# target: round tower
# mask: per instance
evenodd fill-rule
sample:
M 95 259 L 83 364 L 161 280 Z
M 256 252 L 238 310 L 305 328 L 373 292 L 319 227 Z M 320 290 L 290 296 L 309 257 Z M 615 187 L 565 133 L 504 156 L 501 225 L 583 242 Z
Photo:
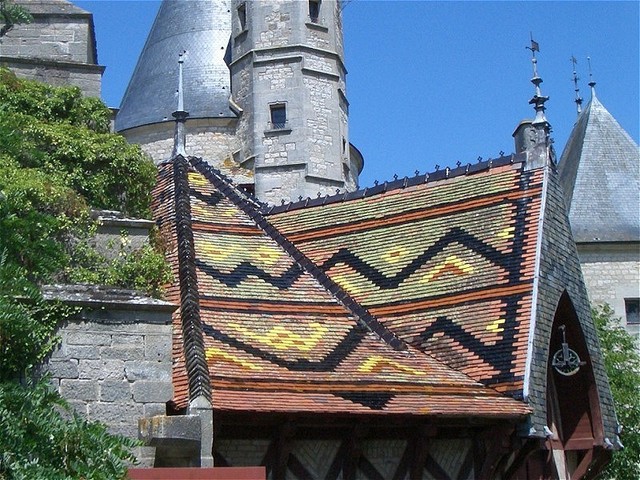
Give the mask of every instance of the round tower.
M 184 54 L 184 105 L 189 114 L 186 124 L 186 150 L 189 155 L 202 157 L 231 177 L 239 184 L 253 184 L 253 172 L 242 168 L 233 161 L 233 155 L 238 149 L 235 132 L 239 112 L 232 107 L 229 70 L 225 60 L 227 54 L 231 29 L 230 0 L 163 0 L 116 116 L 115 129 L 133 143 L 137 143 L 158 163 L 168 159 L 173 151 L 174 121 L 172 113 L 177 107 L 176 84 L 178 76 L 176 60 L 180 54 Z
M 347 118 L 348 114 L 342 41 L 341 4 L 335 0 L 163 0 L 116 117 L 115 128 L 132 143 L 138 143 L 158 163 L 169 158 L 173 150 L 174 129 L 172 113 L 176 108 L 177 56 L 183 53 L 184 91 L 184 109 L 190 113 L 185 123 L 187 155 L 199 156 L 249 190 L 255 189 L 256 197 L 265 202 L 295 201 L 299 198 L 356 189 L 363 162 L 361 154 L 349 143 Z
M 242 109 L 237 131 L 240 144 L 240 162 L 255 169 L 255 195 L 262 200 L 273 203 L 326 194 L 356 189 L 358 176 L 362 168 L 362 156 L 349 145 L 346 88 L 340 1 L 330 0 L 311 0 L 307 2 L 286 0 L 253 1 L 232 0 L 231 58 L 230 65 L 233 99 Z

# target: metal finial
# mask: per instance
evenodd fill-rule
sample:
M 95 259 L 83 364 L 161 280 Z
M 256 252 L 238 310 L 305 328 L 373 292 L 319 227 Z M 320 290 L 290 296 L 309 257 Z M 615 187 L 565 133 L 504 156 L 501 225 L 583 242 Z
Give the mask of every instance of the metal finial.
M 398 175 L 396 174 L 393 175 L 394 180 L 397 180 L 398 179 Z
M 178 67 L 178 88 L 177 92 L 178 96 L 178 101 L 177 110 L 172 114 L 176 121 L 174 137 L 174 146 L 172 154 L 172 158 L 178 155 L 187 156 L 185 147 L 186 143 L 185 123 L 187 118 L 190 115 L 184 109 L 183 76 L 184 55 L 187 51 L 184 51 L 179 54 Z
M 591 93 L 592 97 L 595 97 L 595 87 L 596 83 L 593 79 L 591 63 L 591 58 L 588 56 L 587 58 L 589 74 L 590 82 L 587 84 L 589 85 L 591 89 Z
M 577 62 L 576 57 L 572 55 L 570 59 L 573 65 L 573 76 L 574 88 L 576 96 L 574 102 L 576 103 L 577 111 L 578 116 L 582 110 L 582 104 L 583 100 L 580 95 L 580 91 L 578 83 L 579 78 L 577 75 Z
M 531 32 L 530 37 L 531 46 L 524 48 L 531 50 L 532 54 L 533 77 L 532 77 L 531 82 L 535 88 L 534 96 L 532 98 L 529 103 L 534 105 L 535 112 L 537 113 L 533 122 L 534 125 L 547 124 L 547 120 L 545 116 L 545 103 L 549 97 L 542 95 L 540 85 L 543 81 L 541 77 L 538 75 L 537 66 L 537 59 L 535 53 L 540 51 L 538 42 L 534 41 Z
M 505 152 L 501 150 L 499 153 L 500 157 L 503 157 L 505 153 Z

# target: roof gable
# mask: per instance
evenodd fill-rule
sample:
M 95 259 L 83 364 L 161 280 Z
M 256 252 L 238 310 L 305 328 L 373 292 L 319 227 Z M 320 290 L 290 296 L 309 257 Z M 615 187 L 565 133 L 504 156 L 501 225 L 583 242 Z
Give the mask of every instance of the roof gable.
M 245 197 L 215 170 L 199 160 L 191 159 L 194 170 L 188 174 L 191 223 L 199 312 L 202 323 L 204 349 L 212 390 L 213 407 L 220 410 L 239 411 L 326 413 L 374 413 L 422 415 L 469 416 L 471 405 L 475 416 L 490 417 L 522 416 L 529 411 L 524 404 L 503 396 L 439 361 L 412 348 L 397 348 L 402 344 L 363 310 L 360 316 L 357 304 L 330 278 L 323 279 L 324 272 L 306 263 L 310 260 L 278 232 L 259 212 L 259 206 Z M 187 372 L 178 362 L 174 379 L 176 407 L 184 407 L 188 401 Z M 174 351 L 188 350 L 185 340 L 176 327 Z M 177 312 L 176 325 L 183 320 Z

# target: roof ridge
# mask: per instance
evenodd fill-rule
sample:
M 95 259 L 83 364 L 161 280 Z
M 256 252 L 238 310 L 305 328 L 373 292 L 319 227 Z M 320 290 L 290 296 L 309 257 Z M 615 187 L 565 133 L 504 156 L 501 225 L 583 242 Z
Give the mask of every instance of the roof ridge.
M 180 320 L 182 331 L 185 360 L 189 389 L 189 397 L 190 401 L 202 396 L 211 403 L 211 381 L 205 354 L 202 321 L 200 315 L 200 304 L 195 262 L 195 249 L 191 218 L 191 211 L 188 180 L 189 162 L 182 155 L 178 155 L 171 160 L 173 168 L 174 195 L 178 269 L 180 290 Z
M 261 207 L 251 200 L 218 170 L 199 157 L 189 157 L 190 164 L 234 204 L 252 219 L 258 227 L 262 230 L 290 255 L 297 264 L 319 282 L 322 287 L 333 296 L 336 301 L 354 315 L 358 322 L 374 333 L 395 350 L 406 350 L 408 345 L 374 317 L 367 309 L 362 306 L 303 253 L 274 226 L 265 217 Z
M 394 190 L 398 190 L 430 182 L 450 179 L 482 172 L 492 168 L 526 161 L 526 153 L 503 155 L 496 159 L 483 160 L 479 156 L 477 164 L 468 163 L 464 165 L 459 161 L 454 168 L 446 167 L 440 170 L 438 165 L 435 171 L 420 175 L 416 170 L 416 175 L 412 177 L 405 176 L 401 178 L 394 174 L 394 180 L 381 183 L 375 181 L 373 187 L 366 187 L 350 192 L 337 193 L 333 195 L 322 196 L 312 199 L 308 197 L 294 202 L 286 203 L 276 206 L 264 206 L 261 213 L 265 215 L 275 214 L 299 209 L 352 200 L 367 198 Z

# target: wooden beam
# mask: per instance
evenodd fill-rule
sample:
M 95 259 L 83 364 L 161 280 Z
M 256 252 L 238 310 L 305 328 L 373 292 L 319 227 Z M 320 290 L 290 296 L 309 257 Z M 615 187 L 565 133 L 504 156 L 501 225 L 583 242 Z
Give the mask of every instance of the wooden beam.
M 586 451 L 582 459 L 581 459 L 573 473 L 571 475 L 571 480 L 581 480 L 586 474 L 589 469 L 594 458 L 593 449 L 591 449 Z
M 539 439 L 527 439 L 517 452 L 515 458 L 506 470 L 503 476 L 503 480 L 516 479 L 519 471 L 525 464 L 531 454 L 539 450 L 541 446 Z
M 515 427 L 508 425 L 503 425 L 491 428 L 484 431 L 480 434 L 483 440 L 485 456 L 481 463 L 480 472 L 476 471 L 476 478 L 500 478 L 499 471 L 505 467 L 506 457 L 512 452 L 511 437 Z
M 292 422 L 287 422 L 282 425 L 278 432 L 273 469 L 273 478 L 282 479 L 286 478 L 287 464 L 288 464 L 289 456 L 293 447 L 293 438 L 296 429 Z

